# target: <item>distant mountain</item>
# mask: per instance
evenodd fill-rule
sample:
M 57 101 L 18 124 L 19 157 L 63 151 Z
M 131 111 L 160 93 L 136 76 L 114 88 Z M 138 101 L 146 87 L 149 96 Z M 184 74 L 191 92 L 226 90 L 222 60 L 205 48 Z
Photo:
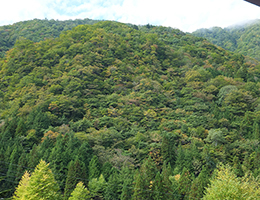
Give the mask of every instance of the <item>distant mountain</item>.
M 225 28 L 224 29 L 219 27 L 214 27 L 210 29 L 200 29 L 192 33 L 194 35 L 198 37 L 203 37 L 207 39 L 214 44 L 219 46 L 227 50 L 228 50 L 245 55 L 249 56 L 258 60 L 260 60 L 260 20 L 255 20 L 249 23 L 237 26 L 233 26 Z

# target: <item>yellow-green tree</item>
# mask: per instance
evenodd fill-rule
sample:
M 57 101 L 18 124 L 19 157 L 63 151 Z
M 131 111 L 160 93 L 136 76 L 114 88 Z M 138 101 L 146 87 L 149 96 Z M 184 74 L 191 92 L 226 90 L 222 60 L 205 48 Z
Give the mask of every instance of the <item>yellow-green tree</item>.
M 72 193 L 71 194 L 71 198 L 70 196 L 69 200 L 73 200 L 84 199 L 84 200 L 91 199 L 90 193 L 86 187 L 85 189 L 83 182 L 79 182 L 76 186 L 76 187 Z
M 30 174 L 26 171 L 22 177 L 22 179 L 20 181 L 18 186 L 17 187 L 13 197 L 14 200 L 18 199 L 21 200 L 26 200 L 27 198 L 27 187 L 29 182 L 30 176 Z
M 39 164 L 36 166 L 35 170 L 30 177 L 26 171 L 20 182 L 14 194 L 14 199 L 39 200 L 53 200 L 53 199 L 57 200 L 61 199 L 61 196 L 59 192 L 59 187 L 57 183 L 54 178 L 54 176 L 48 166 L 45 161 L 41 160 Z
M 204 198 L 202 199 L 207 200 L 213 200 L 226 199 L 239 200 L 256 199 L 260 199 L 260 187 L 259 181 L 249 174 L 248 174 L 241 178 L 237 177 L 232 170 L 230 166 L 219 165 L 215 172 L 215 176 L 211 179 L 211 183 L 209 187 L 207 189 L 206 187 L 206 192 Z

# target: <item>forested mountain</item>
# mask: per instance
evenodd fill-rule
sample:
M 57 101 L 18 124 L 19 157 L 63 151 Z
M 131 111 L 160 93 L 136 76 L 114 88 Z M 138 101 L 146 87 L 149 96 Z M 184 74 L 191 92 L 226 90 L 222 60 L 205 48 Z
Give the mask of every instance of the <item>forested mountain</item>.
M 192 34 L 196 36 L 205 38 L 207 39 L 214 44 L 219 46 L 227 50 L 228 50 L 245 55 L 249 56 L 258 60 L 260 60 L 260 20 L 255 20 L 245 24 L 237 26 L 233 26 L 225 28 L 224 29 L 219 27 L 214 27 L 210 29 L 200 29 L 192 33 Z
M 33 20 L 24 21 L 16 23 L 12 25 L 0 26 L 0 57 L 4 56 L 6 51 L 13 47 L 17 39 L 23 37 L 30 40 L 34 42 L 38 42 L 43 40 L 47 38 L 55 38 L 59 36 L 62 31 L 70 30 L 74 27 L 83 24 L 93 24 L 99 21 L 100 20 L 82 19 L 61 21 L 55 20 L 46 20 L 35 19 Z
M 19 199 L 38 199 L 47 197 L 51 199 L 199 199 L 224 199 L 222 195 L 228 195 L 232 199 L 259 198 L 260 193 L 257 178 L 260 172 L 259 126 L 260 120 L 260 63 L 252 58 L 225 50 L 212 44 L 200 37 L 196 37 L 171 28 L 150 25 L 137 27 L 115 22 L 106 21 L 88 25 L 80 25 L 62 33 L 58 37 L 36 42 L 23 38 L 18 39 L 15 44 L 0 61 L 0 143 L 0 197 L 12 197 Z M 224 187 L 231 193 L 226 194 L 217 190 Z M 236 185 L 225 183 L 231 179 Z

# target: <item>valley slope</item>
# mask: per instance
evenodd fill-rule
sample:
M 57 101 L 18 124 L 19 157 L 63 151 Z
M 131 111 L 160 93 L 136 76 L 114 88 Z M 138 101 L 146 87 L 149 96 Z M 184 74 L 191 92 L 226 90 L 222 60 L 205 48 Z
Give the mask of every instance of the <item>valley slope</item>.
M 10 197 L 25 170 L 32 171 L 41 159 L 48 162 L 63 196 L 68 197 L 78 181 L 79 176 L 90 190 L 92 197 L 108 199 L 125 199 L 141 197 L 145 199 L 194 198 L 202 198 L 210 177 L 219 163 L 229 164 L 234 170 L 236 176 L 241 177 L 249 171 L 255 176 L 259 175 L 259 160 L 260 150 L 258 146 L 260 137 L 259 131 L 260 115 L 260 63 L 256 60 L 238 53 L 234 53 L 212 44 L 203 38 L 184 33 L 179 30 L 160 26 L 136 26 L 110 21 L 104 21 L 89 25 L 78 25 L 71 30 L 63 31 L 59 36 L 36 41 L 18 37 L 13 48 L 7 51 L 0 60 L 0 115 L 1 119 L 0 130 L 0 170 L 2 177 L 0 182 L 1 196 Z M 99 182 L 101 174 L 107 184 Z M 98 193 L 93 184 L 100 185 Z M 158 182 L 164 184 L 155 187 Z M 197 185 L 205 185 L 201 189 Z M 153 194 L 161 194 L 160 198 Z

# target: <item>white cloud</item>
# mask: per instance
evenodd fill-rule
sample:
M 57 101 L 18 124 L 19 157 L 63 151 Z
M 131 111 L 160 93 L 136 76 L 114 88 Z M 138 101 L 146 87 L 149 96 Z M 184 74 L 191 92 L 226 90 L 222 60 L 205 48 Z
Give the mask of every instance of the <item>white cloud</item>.
M 111 0 L 109 1 L 101 0 L 19 0 L 10 0 L 1 2 L 0 25 L 8 24 L 20 21 L 37 18 L 60 19 L 60 20 L 82 18 L 113 20 L 127 23 L 140 24 L 146 24 L 148 23 L 156 25 L 170 26 L 185 31 L 193 31 L 199 28 L 208 28 L 214 26 L 219 26 L 224 27 L 252 19 L 260 18 L 260 7 L 255 6 L 242 0 L 189 0 L 185 1 L 175 0 L 162 0 L 158 1 L 150 0 Z

